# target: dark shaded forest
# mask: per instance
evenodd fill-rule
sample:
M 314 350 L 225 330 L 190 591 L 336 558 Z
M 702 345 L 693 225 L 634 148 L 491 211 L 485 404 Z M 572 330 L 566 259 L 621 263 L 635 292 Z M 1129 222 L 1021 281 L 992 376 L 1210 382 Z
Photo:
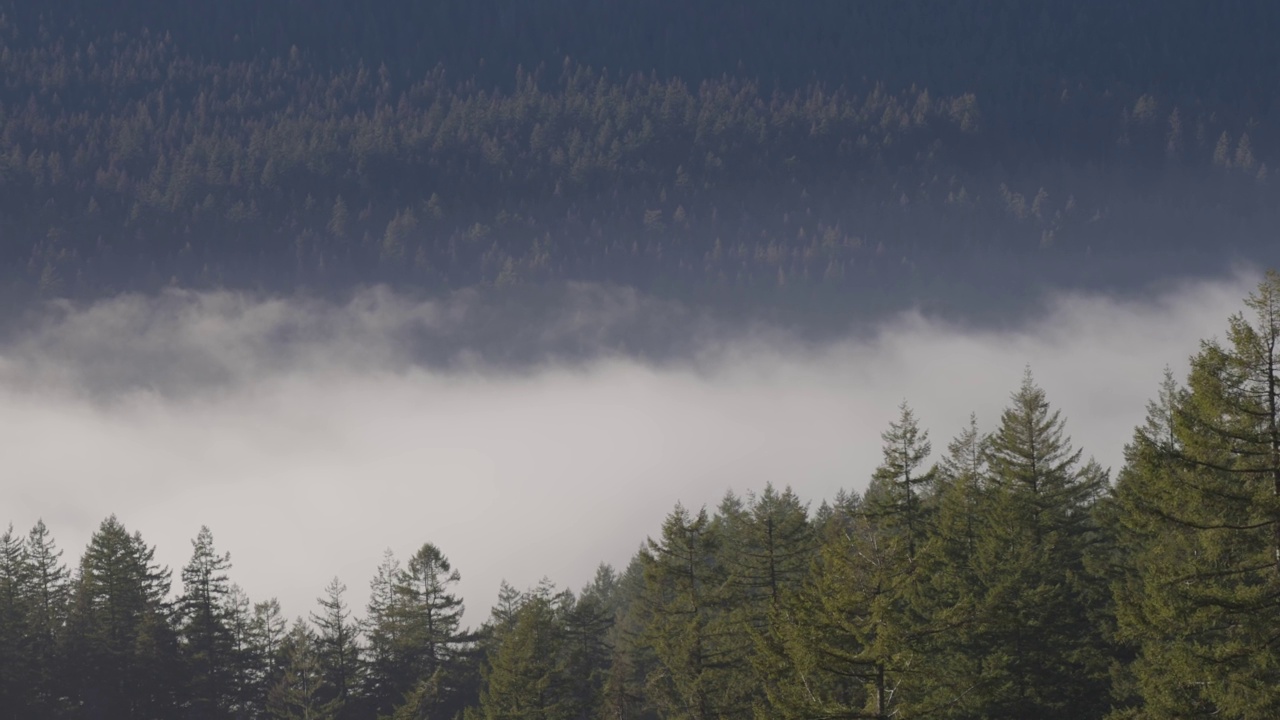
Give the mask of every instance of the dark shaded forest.
M 11 296 L 93 297 L 176 285 L 327 294 L 375 282 L 432 294 L 470 287 L 542 287 L 574 280 L 627 285 L 668 298 L 847 315 L 911 303 L 980 306 L 1023 296 L 1048 283 L 1121 289 L 1169 275 L 1204 272 L 1240 258 L 1269 263 L 1278 204 L 1269 174 L 1276 147 L 1273 34 L 1280 12 L 1268 4 L 975 2 L 945 4 L 814 2 L 803 13 L 767 0 L 729 5 L 568 0 L 535 4 L 504 1 L 358 4 L 342 0 L 170 4 L 132 0 L 118 4 L 5 2 L 0 11 L 0 286 Z
M 1114 478 L 1071 443 L 1066 422 L 1027 371 L 992 430 L 972 420 L 938 454 L 907 403 L 883 433 L 883 459 L 862 492 L 845 492 L 813 509 L 788 489 L 725 497 L 713 512 L 676 506 L 621 573 L 603 564 L 592 582 L 575 594 L 546 581 L 523 591 L 504 583 L 486 621 L 463 628 L 459 570 L 429 541 L 403 562 L 389 551 L 374 572 L 363 615 L 348 606 L 340 578 L 325 587 L 309 615 L 288 622 L 276 600 L 254 601 L 231 582 L 231 557 L 216 551 L 211 531 L 201 527 L 177 588 L 144 539 L 112 515 L 94 533 L 77 566 L 69 570 L 43 522 L 24 538 L 11 529 L 0 538 L 0 714 L 7 718 L 431 718 L 561 720 L 653 718 L 1164 718 L 1198 716 L 1269 719 L 1280 713 L 1280 652 L 1275 637 L 1280 601 L 1280 274 L 1271 273 L 1229 321 L 1223 341 L 1203 341 L 1182 382 L 1167 373 Z

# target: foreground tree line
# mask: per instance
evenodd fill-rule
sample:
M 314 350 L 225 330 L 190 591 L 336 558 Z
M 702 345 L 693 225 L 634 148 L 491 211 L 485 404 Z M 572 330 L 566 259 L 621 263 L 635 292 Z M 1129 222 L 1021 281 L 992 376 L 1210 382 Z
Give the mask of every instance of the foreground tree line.
M 308 617 L 286 622 L 276 601 L 253 602 L 229 581 L 230 558 L 217 552 L 208 528 L 198 533 L 177 594 L 145 541 L 112 517 L 103 522 L 72 573 L 41 522 L 24 538 L 10 531 L 0 538 L 0 714 L 7 718 L 462 718 L 466 720 L 626 718 L 1166 718 L 1200 716 L 1271 718 L 1280 716 L 1280 379 L 1280 274 L 1272 273 L 1246 301 L 1248 312 L 1231 318 L 1224 339 L 1202 342 L 1182 383 L 1168 373 L 1115 478 L 1072 446 L 1065 423 L 1028 372 L 992 432 L 971 420 L 934 463 L 930 438 L 906 404 L 884 433 L 883 460 L 863 494 L 843 493 L 812 511 L 790 490 L 726 496 L 714 512 L 676 507 L 621 574 L 606 567 L 578 594 L 545 583 L 523 591 L 504 584 L 487 620 L 475 630 L 461 626 L 460 573 L 429 542 L 403 564 L 389 552 L 373 578 L 365 616 L 355 619 L 335 578 Z

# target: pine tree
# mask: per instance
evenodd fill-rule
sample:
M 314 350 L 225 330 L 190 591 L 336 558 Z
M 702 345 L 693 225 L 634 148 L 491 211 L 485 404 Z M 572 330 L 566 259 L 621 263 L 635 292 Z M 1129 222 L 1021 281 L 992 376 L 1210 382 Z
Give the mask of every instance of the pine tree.
M 566 594 L 565 601 L 560 608 L 563 617 L 564 635 L 564 663 L 568 679 L 571 704 L 571 717 L 595 717 L 603 704 L 604 685 L 610 672 L 614 649 L 610 639 L 617 611 L 618 576 L 610 566 L 601 563 L 593 580 L 574 598 Z
M 553 598 L 538 594 L 528 595 L 515 615 L 513 625 L 503 636 L 484 672 L 484 685 L 480 699 L 480 716 L 485 720 L 567 720 L 584 716 L 576 713 L 571 677 L 566 666 L 566 635 L 562 617 Z
M 314 638 L 300 618 L 284 639 L 282 645 L 282 665 L 280 677 L 269 690 L 267 705 L 269 716 L 278 720 L 337 720 L 337 711 L 333 701 L 326 702 L 321 698 L 323 679 Z
M 746 590 L 752 604 L 757 607 L 757 613 L 749 620 L 757 629 L 763 625 L 769 609 L 780 602 L 784 594 L 798 587 L 816 553 L 816 547 L 805 507 L 789 486 L 779 493 L 768 483 L 760 496 L 752 498 L 743 523 L 741 546 L 731 559 L 734 582 Z
M 1186 387 L 1179 387 L 1169 376 L 1126 452 L 1126 464 L 1115 489 L 1122 547 L 1126 547 L 1127 577 L 1115 583 L 1120 638 L 1136 651 L 1130 674 L 1136 716 L 1160 718 L 1191 715 L 1265 719 L 1280 714 L 1280 653 L 1274 640 L 1280 619 L 1280 358 L 1280 275 L 1271 272 L 1245 302 L 1253 317 L 1237 314 L 1230 319 L 1225 343 L 1206 341 L 1192 360 Z
M 244 661 L 246 668 L 246 704 L 252 716 L 259 717 L 265 715 L 270 691 L 283 675 L 285 639 L 290 630 L 277 599 L 254 603 L 249 629 L 247 652 Z
M 738 648 L 735 631 L 722 605 L 727 580 L 725 570 L 716 563 L 720 540 L 705 509 L 692 516 L 679 504 L 664 522 L 661 540 L 650 540 L 641 557 L 644 569 L 646 617 L 644 640 L 659 661 L 649 676 L 650 698 L 666 717 L 704 720 L 739 713 L 749 706 L 750 689 L 743 686 L 744 679 L 738 671 L 742 658 L 732 652 Z
M 62 555 L 43 521 L 39 519 L 28 535 L 26 543 L 27 570 L 26 577 L 26 594 L 29 605 L 28 623 L 32 639 L 32 649 L 28 664 L 33 674 L 32 687 L 35 698 L 34 718 L 54 712 L 61 705 L 59 685 L 62 681 L 61 659 L 59 649 L 64 638 L 70 594 L 70 574 L 61 559 Z
M 402 658 L 401 650 L 405 633 L 402 614 L 398 612 L 398 598 L 393 585 L 401 570 L 400 563 L 388 548 L 370 584 L 370 595 L 364 620 L 364 633 L 368 641 L 362 695 L 375 713 L 379 715 L 389 713 L 412 682 L 407 662 Z
M 784 594 L 780 603 L 771 609 L 769 624 L 764 632 L 756 634 L 752 666 L 764 697 L 754 707 L 756 718 L 881 718 L 886 716 L 884 668 L 875 650 L 872 608 L 886 587 L 883 578 L 887 559 L 877 544 L 875 534 L 856 496 L 842 495 L 822 529 L 817 555 L 801 586 L 793 593 Z
M 422 682 L 434 678 L 441 694 L 436 712 L 447 714 L 454 709 L 460 710 L 466 691 L 467 664 L 463 662 L 470 636 L 461 629 L 462 601 L 451 589 L 462 579 L 437 546 L 426 542 L 402 569 L 391 553 L 387 554 L 372 584 L 368 615 L 369 663 L 367 677 L 368 697 L 378 713 L 388 713 Z
M 983 646 L 977 641 L 982 630 L 978 610 L 985 590 L 973 564 L 987 511 L 989 437 L 980 431 L 973 415 L 968 424 L 948 446 L 939 468 L 935 498 L 936 513 L 929 541 L 917 557 L 920 586 L 915 610 L 927 623 L 920 637 L 916 672 L 918 691 L 903 709 L 905 713 L 944 718 L 966 718 L 978 715 L 982 696 L 974 690 L 981 688 Z
M 29 622 L 30 610 L 26 592 L 28 563 L 23 542 L 10 526 L 0 537 L 0 717 L 13 720 L 30 717 L 35 703 L 31 687 L 32 681 L 29 661 L 34 645 Z
M 1014 717 L 1071 718 L 1100 716 L 1108 704 L 1103 632 L 1091 622 L 1098 610 L 1089 603 L 1099 602 L 1101 579 L 1086 573 L 1084 558 L 1088 544 L 1097 539 L 1091 509 L 1106 482 L 1106 475 L 1094 462 L 1080 463 L 1081 452 L 1072 448 L 1059 413 L 1051 410 L 1043 392 L 1027 372 L 990 441 L 988 488 L 980 532 L 970 563 L 983 595 L 976 600 L 977 625 L 973 651 L 982 664 L 982 676 L 970 699 L 985 714 Z
M 358 642 L 358 627 L 350 618 L 350 612 L 343 597 L 346 587 L 336 576 L 325 589 L 325 595 L 317 600 L 321 608 L 320 614 L 312 613 L 311 620 L 317 629 L 316 643 L 319 663 L 324 684 L 322 696 L 325 700 L 333 702 L 338 718 L 350 717 L 354 709 L 351 705 L 354 691 L 359 685 L 360 656 Z
M 882 462 L 875 472 L 864 499 L 867 512 L 887 536 L 901 536 L 907 560 L 911 561 L 927 533 L 931 512 L 928 503 L 935 477 L 935 470 L 922 468 L 933 450 L 926 431 L 921 429 L 911 408 L 904 401 L 899 408 L 899 416 L 881 436 L 884 444 Z
M 154 548 L 148 547 L 137 533 L 130 535 L 114 515 L 102 522 L 83 555 L 75 584 L 69 620 L 69 675 L 73 678 L 72 695 L 86 716 L 122 718 L 171 717 L 177 709 L 180 679 L 177 642 L 166 600 L 170 587 L 170 571 L 154 564 Z
M 393 588 L 396 598 L 396 613 L 403 624 L 404 632 L 400 646 L 402 656 L 409 662 L 413 676 L 418 680 L 430 677 L 439 669 L 449 665 L 454 659 L 455 653 L 466 640 L 461 628 L 461 617 L 464 610 L 462 600 L 451 590 L 462 578 L 437 546 L 426 542 L 408 562 L 404 570 L 397 575 Z
M 254 604 L 241 587 L 232 583 L 226 603 L 227 618 L 226 625 L 231 639 L 229 657 L 231 669 L 228 686 L 228 693 L 230 700 L 230 715 L 237 717 L 251 717 L 255 707 L 255 680 L 258 672 L 255 642 L 255 618 L 253 610 Z
M 181 572 L 185 590 L 178 603 L 181 622 L 180 635 L 189 689 L 188 712 L 191 718 L 223 718 L 235 702 L 234 674 L 235 670 L 234 639 L 229 622 L 231 589 L 227 571 L 230 567 L 230 554 L 219 555 L 214 548 L 212 535 L 208 527 L 202 527 L 193 542 L 193 556 Z

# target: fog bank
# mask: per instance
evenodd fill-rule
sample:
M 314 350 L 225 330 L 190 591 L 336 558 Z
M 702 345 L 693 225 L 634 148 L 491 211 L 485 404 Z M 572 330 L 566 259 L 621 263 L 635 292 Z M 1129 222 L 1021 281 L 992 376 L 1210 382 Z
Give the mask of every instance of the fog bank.
M 0 518 L 23 532 L 42 517 L 73 564 L 100 520 L 112 513 L 143 536 L 178 576 L 201 524 L 211 527 L 218 548 L 232 555 L 231 577 L 257 601 L 278 595 L 288 615 L 306 614 L 331 577 L 342 577 L 360 614 L 375 567 L 388 546 L 404 559 L 426 540 L 438 544 L 461 572 L 469 623 L 483 620 L 503 578 L 522 588 L 546 577 L 577 590 L 602 560 L 620 568 L 676 502 L 714 505 L 724 493 L 787 484 L 815 504 L 840 489 L 861 490 L 880 458 L 880 434 L 904 399 L 913 405 L 940 451 L 973 413 L 991 429 L 1028 364 L 1085 452 L 1114 469 L 1167 364 L 1180 373 L 1199 340 L 1221 333 L 1259 276 L 1247 271 L 1227 280 L 1181 284 L 1141 301 L 1068 294 L 1050 298 L 1045 314 L 1017 328 L 975 330 L 906 312 L 881 324 L 876 331 L 816 345 L 766 327 L 723 327 L 686 309 L 621 290 L 581 285 L 550 323 L 494 333 L 483 347 L 455 341 L 479 320 L 466 293 L 447 301 L 419 302 L 382 290 L 366 291 L 347 304 L 177 291 L 158 297 L 125 296 L 86 307 L 54 306 L 0 348 L 0 431 L 6 439 L 7 481 L 0 485 Z M 681 352 L 656 363 L 627 348 L 664 335 Z M 542 353 L 515 368 L 500 359 L 536 343 L 575 349 L 571 354 Z

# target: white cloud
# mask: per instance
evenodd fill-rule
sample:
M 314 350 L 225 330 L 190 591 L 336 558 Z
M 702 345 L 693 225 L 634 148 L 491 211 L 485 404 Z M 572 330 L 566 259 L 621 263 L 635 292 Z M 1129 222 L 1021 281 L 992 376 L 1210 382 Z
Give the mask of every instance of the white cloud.
M 42 516 L 73 563 L 102 518 L 112 513 L 158 548 L 158 558 L 178 572 L 202 523 L 211 526 L 218 548 L 232 552 L 233 576 L 257 601 L 278 594 L 288 614 L 305 614 L 332 575 L 341 576 L 360 606 L 384 547 L 405 558 L 426 540 L 438 544 L 462 572 L 469 622 L 483 619 L 502 579 L 527 587 L 543 576 L 577 589 L 602 560 L 621 566 L 676 502 L 714 505 L 725 492 L 788 484 L 815 502 L 843 488 L 862 489 L 879 458 L 880 434 L 903 398 L 916 408 L 940 451 L 973 411 L 991 428 L 1028 364 L 1066 418 L 1077 445 L 1114 468 L 1167 363 L 1180 370 L 1200 339 L 1219 332 L 1257 278 L 1244 274 L 1228 281 L 1191 283 L 1141 301 L 1066 294 L 1053 300 L 1047 313 L 1024 326 L 999 330 L 964 329 L 908 313 L 871 334 L 818 346 L 789 343 L 781 333 L 732 334 L 674 306 L 624 292 L 582 286 L 553 324 L 526 330 L 522 342 L 577 347 L 576 362 L 537 361 L 517 371 L 475 361 L 449 343 L 482 318 L 471 295 L 432 304 L 373 290 L 344 305 L 213 293 L 120 298 L 83 308 L 61 307 L 0 350 L 0 431 L 6 439 L 7 480 L 0 486 L 0 504 L 20 531 Z M 651 333 L 665 322 L 676 332 L 706 333 L 686 359 L 653 364 L 606 351 L 590 359 L 592 345 L 612 349 L 630 326 Z M 424 349 L 444 364 L 414 363 Z

